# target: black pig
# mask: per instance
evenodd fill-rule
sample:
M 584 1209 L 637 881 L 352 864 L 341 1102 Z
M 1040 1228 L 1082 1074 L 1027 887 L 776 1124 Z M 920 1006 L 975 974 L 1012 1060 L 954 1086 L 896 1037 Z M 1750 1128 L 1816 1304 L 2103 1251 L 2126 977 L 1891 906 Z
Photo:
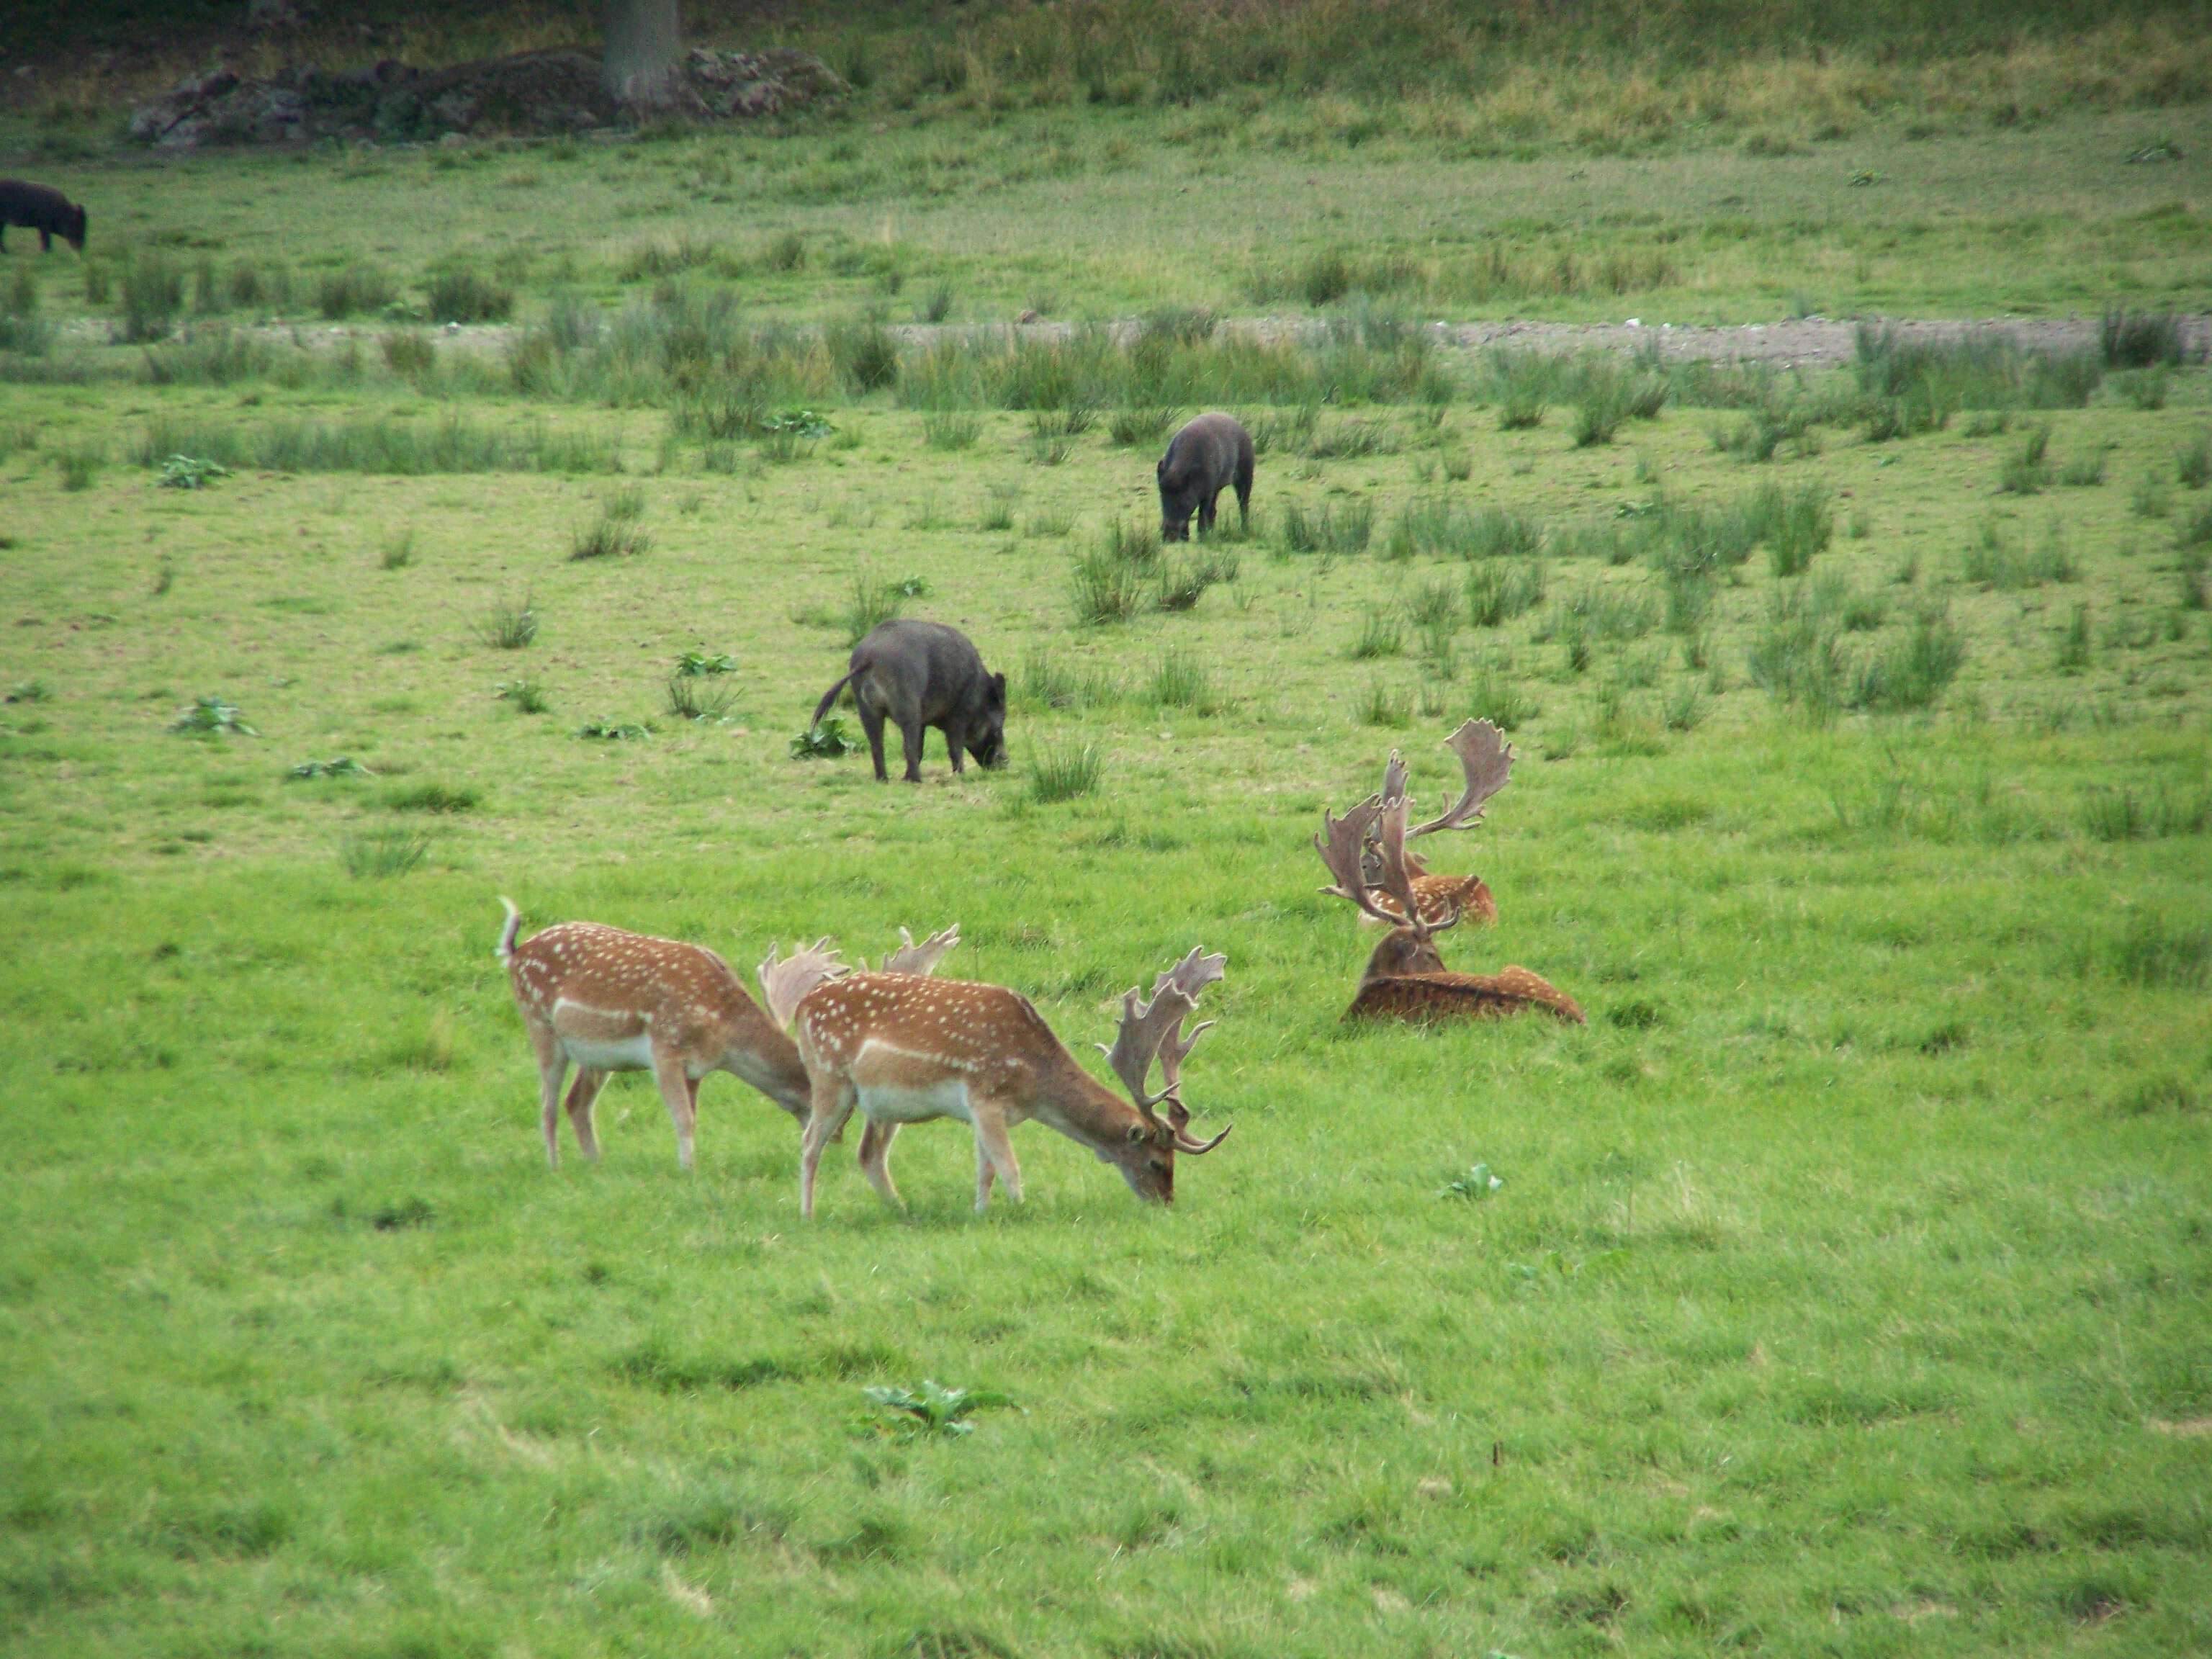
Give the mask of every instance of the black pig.
M 848 684 L 868 742 L 878 781 L 887 781 L 883 737 L 886 716 L 901 728 L 905 760 L 904 781 L 918 782 L 927 727 L 935 726 L 943 731 L 955 773 L 963 771 L 963 750 L 987 769 L 1003 765 L 1006 677 L 988 672 L 973 643 L 957 629 L 937 623 L 901 619 L 878 625 L 853 649 L 848 673 L 824 694 L 813 715 L 818 726 Z
M 16 179 L 0 179 L 0 251 L 4 251 L 4 228 L 12 225 L 36 230 L 40 236 L 41 252 L 51 252 L 52 238 L 58 234 L 81 253 L 86 240 L 87 219 L 85 210 L 53 189 Z
M 1195 511 L 1200 535 L 1210 532 L 1215 523 L 1218 498 L 1224 488 L 1234 484 L 1242 522 L 1248 527 L 1255 459 L 1252 439 L 1240 422 L 1224 412 L 1200 414 L 1176 434 L 1157 468 L 1162 515 L 1163 541 L 1188 541 L 1191 518 Z

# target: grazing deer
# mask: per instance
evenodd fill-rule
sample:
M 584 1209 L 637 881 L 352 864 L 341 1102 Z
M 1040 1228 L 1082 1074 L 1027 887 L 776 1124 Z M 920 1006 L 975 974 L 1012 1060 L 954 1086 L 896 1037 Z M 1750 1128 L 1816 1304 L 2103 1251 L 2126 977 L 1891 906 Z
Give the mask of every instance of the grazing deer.
M 1222 978 L 1225 957 L 1193 951 L 1157 980 L 1149 1002 L 1127 991 L 1116 1042 L 1103 1048 L 1129 1094 L 1124 1101 L 1081 1068 L 1024 996 L 996 985 L 933 980 L 900 972 L 858 973 L 816 986 L 797 1006 L 796 1037 L 812 1087 L 811 1109 L 802 1141 L 801 1209 L 811 1218 L 817 1170 L 823 1150 L 856 1108 L 866 1120 L 858 1158 L 870 1185 L 891 1206 L 902 1204 L 887 1166 L 891 1142 L 901 1125 L 948 1116 L 970 1123 L 976 1147 L 976 1211 L 986 1208 L 995 1176 L 1018 1203 L 1022 1181 L 1009 1130 L 1032 1118 L 1079 1142 L 1115 1167 L 1140 1199 L 1172 1202 L 1175 1155 L 1209 1153 L 1230 1131 L 1200 1141 L 1188 1132 L 1191 1115 L 1179 1096 L 1181 1066 L 1210 1021 L 1181 1035 L 1204 987 Z M 1156 1059 L 1166 1086 L 1155 1094 L 1146 1087 Z
M 543 1134 L 549 1164 L 557 1168 L 562 1085 L 572 1063 L 578 1070 L 565 1109 L 584 1157 L 598 1158 L 592 1107 L 611 1072 L 651 1070 L 674 1121 L 680 1168 L 692 1168 L 697 1093 L 705 1073 L 728 1070 L 805 1122 L 810 1097 L 805 1067 L 783 1028 L 798 1000 L 823 980 L 845 971 L 823 940 L 779 963 L 773 951 L 759 971 L 772 1012 L 764 1013 L 720 955 L 702 947 L 582 921 L 553 925 L 518 945 L 520 913 L 503 897 L 507 915 L 497 947 L 536 1054 L 541 1079 Z
M 1406 830 L 1406 841 L 1443 830 L 1469 826 L 1482 820 L 1484 805 L 1507 782 L 1515 752 L 1492 722 L 1469 719 L 1443 743 L 1461 759 L 1465 781 L 1462 798 L 1438 817 Z M 1488 924 L 1497 921 L 1498 908 L 1490 888 L 1477 875 L 1448 876 L 1430 874 L 1425 862 L 1407 847 L 1404 860 L 1421 919 L 1433 927 L 1450 925 L 1449 918 Z M 1401 925 L 1406 921 L 1400 901 L 1389 892 L 1376 890 L 1382 870 L 1371 846 L 1362 860 L 1367 885 L 1382 915 L 1363 910 L 1362 922 Z M 1404 796 L 1407 768 L 1394 750 L 1387 766 L 1381 800 Z
M 1583 1024 L 1584 1015 L 1573 1000 L 1528 969 L 1513 965 L 1492 976 L 1447 971 L 1432 938 L 1460 920 L 1456 909 L 1431 922 L 1413 889 L 1404 853 L 1408 803 L 1401 792 L 1384 799 L 1369 798 L 1339 819 L 1324 811 L 1324 831 L 1314 842 L 1335 883 L 1322 891 L 1348 899 L 1365 915 L 1393 928 L 1373 951 L 1346 1018 L 1420 1021 L 1504 1015 L 1540 1006 L 1571 1023 Z M 1379 879 L 1370 879 L 1370 868 L 1379 869 Z

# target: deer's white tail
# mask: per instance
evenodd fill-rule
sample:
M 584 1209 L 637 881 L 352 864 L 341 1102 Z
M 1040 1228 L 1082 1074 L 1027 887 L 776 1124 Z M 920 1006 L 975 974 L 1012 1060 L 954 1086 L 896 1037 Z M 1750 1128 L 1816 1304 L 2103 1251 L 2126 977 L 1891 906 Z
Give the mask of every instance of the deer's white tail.
M 503 963 L 508 961 L 513 953 L 520 927 L 520 911 L 506 896 L 501 896 L 500 902 L 506 910 L 506 917 L 496 951 L 496 956 Z

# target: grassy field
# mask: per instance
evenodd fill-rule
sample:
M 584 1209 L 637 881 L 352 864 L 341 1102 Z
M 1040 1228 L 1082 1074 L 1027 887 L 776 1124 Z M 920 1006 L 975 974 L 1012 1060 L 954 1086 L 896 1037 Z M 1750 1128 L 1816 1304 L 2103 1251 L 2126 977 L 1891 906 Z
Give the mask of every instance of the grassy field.
M 856 117 L 777 134 L 153 164 L 55 143 L 40 171 L 97 204 L 91 261 L 14 243 L 0 275 L 0 1041 L 14 1159 L 0 1199 L 0 1649 L 11 1655 L 1024 1656 L 2176 1653 L 2212 1649 L 2212 378 L 2161 314 L 2205 304 L 2202 103 L 2084 97 L 2002 128 L 1978 104 L 1920 137 L 1893 110 L 1841 136 L 1752 143 L 1746 125 L 1478 157 L 1401 95 L 1358 142 L 1279 143 L 1328 98 L 1116 101 L 1054 61 L 1022 80 L 1012 8 L 967 40 L 982 77 L 896 101 L 928 41 L 890 31 Z M 951 1124 L 902 1137 L 894 1215 L 836 1148 L 802 1227 L 790 1120 L 732 1079 L 711 1080 L 690 1176 L 648 1080 L 617 1078 L 599 1103 L 605 1161 L 544 1167 L 532 1062 L 493 951 L 505 892 L 536 926 L 581 917 L 709 944 L 748 974 L 771 944 L 832 933 L 852 957 L 957 920 L 951 974 L 1018 987 L 1075 1051 L 1111 1034 L 1119 994 L 1196 944 L 1229 955 L 1186 1085 L 1200 1127 L 1238 1127 L 1152 1212 L 1081 1150 L 1033 1126 L 1017 1137 L 1029 1201 L 973 1217 L 971 1143 Z M 1453 967 L 1534 969 L 1591 1016 L 1414 1032 L 1341 1024 L 1368 948 L 1308 842 L 1402 748 L 1423 807 L 1450 783 L 1438 739 L 1471 714 L 1506 725 L 1521 759 L 1485 823 L 1435 855 L 1491 883 L 1501 920 L 1444 936 Z M 2090 352 L 1884 339 L 1834 370 L 1446 352 L 1408 319 L 1510 315 L 1725 322 L 1875 307 L 1946 313 L 2133 311 Z M 1012 682 L 1008 769 L 878 787 L 861 755 L 800 760 L 792 746 L 856 634 L 892 609 L 960 624 Z M 1176 420 L 1235 408 L 1262 443 L 1250 530 L 1161 550 L 1152 465 Z M 1146 316 L 1134 335 L 899 343 L 879 322 L 992 320 L 1032 303 L 1054 317 Z M 963 1435 L 911 1428 L 866 1393 L 925 1382 L 1005 1395 Z M 1218 328 L 1204 312 L 1302 313 L 1325 325 L 1299 345 Z M 981 94 L 1074 78 L 1073 114 Z M 2125 161 L 2166 134 L 2185 161 Z
M 361 155 L 46 162 L 38 173 L 90 205 L 94 228 L 88 265 L 40 270 L 44 309 L 58 319 L 119 312 L 134 263 L 180 283 L 179 314 L 319 322 L 385 313 L 473 323 L 563 291 L 604 301 L 675 276 L 727 285 L 755 315 L 793 320 L 871 312 L 892 320 L 1010 321 L 1021 310 L 1079 319 L 1201 304 L 1225 314 L 1310 313 L 1349 299 L 1440 316 L 1737 323 L 1791 314 L 2056 315 L 2112 305 L 2212 309 L 2202 250 L 2211 233 L 2195 162 L 2127 159 L 2160 143 L 2191 158 L 2212 151 L 2212 108 L 2060 115 L 2028 131 L 1977 129 L 1913 137 L 1893 126 L 1773 153 L 1705 145 L 1631 155 L 1471 155 L 1432 132 L 1382 133 L 1357 146 L 1280 143 L 1269 122 L 1312 120 L 1310 108 L 1253 116 L 1220 101 L 1188 111 L 1023 112 L 981 127 L 918 123 L 876 133 L 847 123 L 784 136 L 683 134 L 638 143 L 494 145 Z

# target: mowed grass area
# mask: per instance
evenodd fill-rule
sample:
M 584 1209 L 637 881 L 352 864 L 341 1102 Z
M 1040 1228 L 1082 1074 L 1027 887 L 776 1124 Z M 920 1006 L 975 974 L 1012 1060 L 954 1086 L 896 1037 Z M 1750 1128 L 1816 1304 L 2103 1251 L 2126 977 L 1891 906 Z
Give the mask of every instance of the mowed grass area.
M 0 882 L 13 945 L 0 971 L 14 1159 L 0 1199 L 0 1607 L 21 1653 L 1218 1655 L 1371 1652 L 2182 1652 L 2212 1644 L 2212 1206 L 2203 1184 L 2212 1076 L 2206 374 L 2045 365 L 2050 408 L 1922 405 L 1926 387 L 1399 358 L 1353 340 L 1327 373 L 1396 373 L 1419 396 L 1240 405 L 1264 441 L 1252 534 L 1155 549 L 1152 461 L 1179 409 L 1002 408 L 963 374 L 1048 382 L 1058 360 L 899 359 L 891 390 L 856 397 L 815 351 L 726 376 L 729 403 L 596 396 L 580 346 L 533 361 L 574 397 L 524 401 L 445 348 L 325 373 L 264 358 L 228 381 L 10 387 L 0 593 Z M 903 1135 L 894 1216 L 833 1149 L 814 1225 L 798 1224 L 793 1124 L 732 1079 L 707 1084 L 698 1171 L 684 1176 L 651 1086 L 617 1079 L 599 1103 L 605 1163 L 544 1168 L 528 1051 L 492 952 L 504 892 L 538 925 L 579 916 L 708 943 L 748 974 L 771 943 L 830 933 L 854 955 L 957 920 L 965 941 L 945 970 L 1022 988 L 1073 1049 L 1110 1036 L 1118 996 L 1196 943 L 1230 957 L 1186 1089 L 1201 1126 L 1238 1125 L 1154 1212 L 1075 1147 L 1033 1126 L 1018 1138 L 1030 1201 L 971 1216 L 972 1146 L 957 1125 Z M 1469 714 L 1507 722 L 1522 757 L 1486 823 L 1435 854 L 1491 882 L 1501 923 L 1445 938 L 1455 967 L 1528 964 L 1582 1000 L 1591 1022 L 1352 1032 L 1338 1023 L 1369 948 L 1307 842 L 1403 746 L 1424 807 L 1450 783 L 1437 740 Z M 907 788 L 787 752 L 858 627 L 890 602 L 967 628 L 1014 684 L 1009 769 Z M 862 1392 L 931 1379 L 1010 1395 L 966 1436 L 905 1436 Z M 1229 374 L 1232 348 L 1190 346 L 1188 373 Z M 816 377 L 815 421 L 775 410 Z
M 174 319 L 325 321 L 402 314 L 434 322 L 497 320 L 562 291 L 605 300 L 677 276 L 726 286 L 761 318 L 807 320 L 870 311 L 894 322 L 1121 316 L 1169 304 L 1292 315 L 1365 301 L 1436 316 L 1739 323 L 1794 314 L 2053 315 L 2118 304 L 2162 309 L 2212 308 L 2202 253 L 2209 232 L 2197 157 L 2212 149 L 2208 106 L 2058 112 L 2028 127 L 1872 125 L 1848 136 L 1766 144 L 1679 143 L 1652 151 L 1474 151 L 1397 116 L 1354 143 L 1324 131 L 1294 141 L 1283 133 L 1329 116 L 1307 102 L 1251 106 L 1228 97 L 1188 109 L 1021 109 L 985 123 L 826 118 L 788 133 L 680 131 L 652 138 L 167 159 L 118 151 L 21 164 L 90 207 L 89 262 L 9 260 L 52 319 L 124 319 L 131 291 L 175 282 Z

